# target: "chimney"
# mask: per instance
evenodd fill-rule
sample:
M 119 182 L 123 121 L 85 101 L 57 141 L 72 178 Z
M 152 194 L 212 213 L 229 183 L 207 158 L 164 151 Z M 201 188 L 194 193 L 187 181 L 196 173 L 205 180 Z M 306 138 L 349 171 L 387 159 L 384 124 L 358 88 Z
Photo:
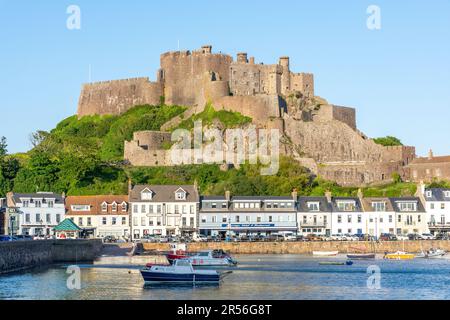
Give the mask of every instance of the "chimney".
M 364 196 L 361 188 L 359 188 L 357 193 L 357 197 L 361 200 L 362 200 Z
M 254 65 L 255 63 L 255 58 L 254 57 L 250 57 L 249 60 L 249 64 L 250 64 Z
M 231 197 L 231 194 L 229 190 L 225 191 L 225 197 L 227 201 L 230 201 Z
M 418 183 L 416 193 L 415 195 L 417 196 L 424 195 L 425 193 L 425 186 L 426 188 L 424 181 L 422 180 Z
M 128 180 L 128 194 L 130 195 L 132 188 L 132 181 L 130 177 Z
M 430 161 L 433 157 L 434 156 L 433 153 L 432 149 L 430 149 L 428 154 L 428 158 Z
M 326 197 L 328 202 L 331 203 L 332 199 L 332 193 L 330 191 L 326 191 L 325 193 L 325 197 Z
M 294 188 L 292 192 L 292 197 L 294 201 L 297 201 L 298 197 L 298 193 L 296 188 Z

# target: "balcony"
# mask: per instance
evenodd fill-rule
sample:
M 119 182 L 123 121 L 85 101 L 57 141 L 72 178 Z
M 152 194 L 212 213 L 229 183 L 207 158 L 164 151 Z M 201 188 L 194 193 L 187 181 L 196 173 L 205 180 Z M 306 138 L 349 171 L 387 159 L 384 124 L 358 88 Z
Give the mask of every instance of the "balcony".
M 327 223 L 319 221 L 316 222 L 310 221 L 306 222 L 301 222 L 300 225 L 301 228 L 305 227 L 308 228 L 326 228 Z

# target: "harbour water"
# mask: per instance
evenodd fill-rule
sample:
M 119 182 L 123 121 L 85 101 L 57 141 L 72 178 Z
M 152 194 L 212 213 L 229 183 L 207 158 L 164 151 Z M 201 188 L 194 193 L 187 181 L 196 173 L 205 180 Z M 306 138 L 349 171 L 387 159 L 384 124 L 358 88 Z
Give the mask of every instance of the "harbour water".
M 70 274 L 66 273 L 67 265 L 55 265 L 45 268 L 14 274 L 0 276 L 0 299 L 48 299 L 52 300 L 117 299 L 169 300 L 236 299 L 252 300 L 271 299 L 313 299 L 348 299 L 352 300 L 363 299 L 443 299 L 450 300 L 450 259 L 417 259 L 410 261 L 388 261 L 381 259 L 362 261 L 355 260 L 352 266 L 319 265 L 319 261 L 346 261 L 345 256 L 322 258 L 297 255 L 236 255 L 240 265 L 230 269 L 234 272 L 226 278 L 220 286 L 189 286 L 159 285 L 145 286 L 138 269 L 148 261 L 145 257 L 102 257 L 92 264 L 79 265 L 81 272 L 81 289 L 68 289 L 67 280 Z M 368 278 L 372 275 L 367 273 L 368 267 L 375 265 L 381 269 L 379 289 L 367 285 Z

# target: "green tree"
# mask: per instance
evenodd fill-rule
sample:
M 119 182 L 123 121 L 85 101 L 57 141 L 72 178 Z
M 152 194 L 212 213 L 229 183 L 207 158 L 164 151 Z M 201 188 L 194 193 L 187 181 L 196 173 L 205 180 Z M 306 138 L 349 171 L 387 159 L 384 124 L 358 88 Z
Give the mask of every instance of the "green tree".
M 403 145 L 401 141 L 397 138 L 392 136 L 385 136 L 387 137 L 374 138 L 373 141 L 378 144 L 385 146 L 401 146 Z

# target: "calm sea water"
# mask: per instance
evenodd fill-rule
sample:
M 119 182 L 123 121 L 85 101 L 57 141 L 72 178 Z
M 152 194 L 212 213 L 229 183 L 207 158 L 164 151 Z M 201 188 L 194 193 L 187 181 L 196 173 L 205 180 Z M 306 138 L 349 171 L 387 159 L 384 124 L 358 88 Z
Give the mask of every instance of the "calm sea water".
M 327 266 L 319 265 L 319 261 L 345 261 L 345 256 L 333 258 L 318 258 L 296 255 L 242 255 L 237 257 L 239 264 L 220 286 L 186 286 L 164 285 L 145 286 L 138 269 L 147 262 L 145 257 L 103 257 L 91 265 L 81 265 L 81 290 L 69 290 L 66 285 L 68 276 L 65 265 L 55 265 L 48 268 L 0 277 L 0 299 L 176 299 L 196 300 L 209 299 L 354 299 L 450 299 L 450 260 L 444 259 L 427 260 L 422 258 L 411 261 L 387 261 L 380 259 L 369 261 L 357 261 L 351 266 Z M 380 289 L 368 289 L 367 284 L 367 268 L 371 265 L 377 265 L 381 270 Z

